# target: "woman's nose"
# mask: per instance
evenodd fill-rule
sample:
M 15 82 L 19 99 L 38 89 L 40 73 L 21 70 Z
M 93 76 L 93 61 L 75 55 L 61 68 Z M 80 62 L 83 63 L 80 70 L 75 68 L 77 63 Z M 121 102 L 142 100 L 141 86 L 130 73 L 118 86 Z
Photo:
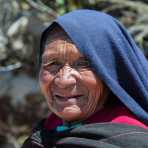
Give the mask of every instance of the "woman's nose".
M 56 77 L 54 81 L 54 82 L 56 86 L 56 87 L 64 89 L 66 88 L 70 88 L 74 87 L 76 83 L 76 79 L 73 72 L 73 69 L 67 66 L 64 66 L 59 72 Z

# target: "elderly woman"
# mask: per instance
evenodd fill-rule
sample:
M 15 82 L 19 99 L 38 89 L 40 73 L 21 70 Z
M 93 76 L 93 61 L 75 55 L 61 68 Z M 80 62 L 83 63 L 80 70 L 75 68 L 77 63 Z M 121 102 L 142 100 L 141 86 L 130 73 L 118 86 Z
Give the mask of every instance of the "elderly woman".
M 46 99 L 49 109 L 52 113 L 48 118 L 41 121 L 30 136 L 24 143 L 23 148 L 68 148 L 78 147 L 93 148 L 115 148 L 128 147 L 143 148 L 148 147 L 148 67 L 148 63 L 146 59 L 135 43 L 122 25 L 114 18 L 106 14 L 92 10 L 76 10 L 59 17 L 43 32 L 41 39 L 41 44 L 39 58 L 40 66 L 39 81 L 42 92 Z

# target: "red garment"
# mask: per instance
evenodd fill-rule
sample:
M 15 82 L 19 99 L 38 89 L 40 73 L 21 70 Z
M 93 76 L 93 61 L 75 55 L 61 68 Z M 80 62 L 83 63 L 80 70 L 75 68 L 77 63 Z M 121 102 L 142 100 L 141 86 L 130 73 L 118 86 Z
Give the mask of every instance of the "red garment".
M 148 126 L 143 123 L 137 119 L 137 117 L 132 114 L 126 107 L 121 104 L 118 104 L 118 105 L 111 107 L 105 108 L 100 111 L 96 112 L 95 114 L 90 117 L 85 121 L 83 123 L 89 124 L 90 123 L 109 122 L 118 123 L 128 124 L 129 125 L 133 125 L 148 129 Z M 45 122 L 45 129 L 46 127 L 49 131 L 50 130 L 56 127 L 61 124 L 62 124 L 62 120 L 55 115 L 53 114 L 51 115 L 50 115 L 48 119 Z

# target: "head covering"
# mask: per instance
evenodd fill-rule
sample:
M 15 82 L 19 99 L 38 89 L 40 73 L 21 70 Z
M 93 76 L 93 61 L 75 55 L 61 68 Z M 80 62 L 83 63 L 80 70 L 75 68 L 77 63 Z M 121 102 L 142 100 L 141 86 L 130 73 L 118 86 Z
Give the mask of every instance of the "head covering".
M 60 25 L 76 45 L 82 54 L 88 58 L 91 64 L 95 71 L 98 75 L 105 83 L 108 87 L 127 108 L 136 115 L 139 119 L 148 124 L 148 63 L 146 59 L 129 34 L 126 30 L 116 19 L 109 15 L 104 13 L 93 10 L 76 10 L 59 17 L 43 32 L 41 40 L 40 55 L 42 54 L 45 41 L 50 31 L 54 26 L 56 24 Z

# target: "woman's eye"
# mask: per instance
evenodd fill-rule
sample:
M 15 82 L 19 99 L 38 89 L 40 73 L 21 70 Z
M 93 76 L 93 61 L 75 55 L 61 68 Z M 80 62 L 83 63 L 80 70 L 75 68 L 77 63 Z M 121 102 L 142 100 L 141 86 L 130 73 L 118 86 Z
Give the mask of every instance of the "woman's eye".
M 46 67 L 47 66 L 54 66 L 61 65 L 61 63 L 57 61 L 50 61 L 47 63 L 42 65 Z
M 45 64 L 43 64 L 43 68 L 46 70 L 47 70 L 52 73 L 54 73 L 58 72 L 60 68 L 61 68 L 63 64 L 58 61 L 51 61 Z
M 90 62 L 86 59 L 78 61 L 74 64 L 76 68 L 89 68 L 90 66 Z

